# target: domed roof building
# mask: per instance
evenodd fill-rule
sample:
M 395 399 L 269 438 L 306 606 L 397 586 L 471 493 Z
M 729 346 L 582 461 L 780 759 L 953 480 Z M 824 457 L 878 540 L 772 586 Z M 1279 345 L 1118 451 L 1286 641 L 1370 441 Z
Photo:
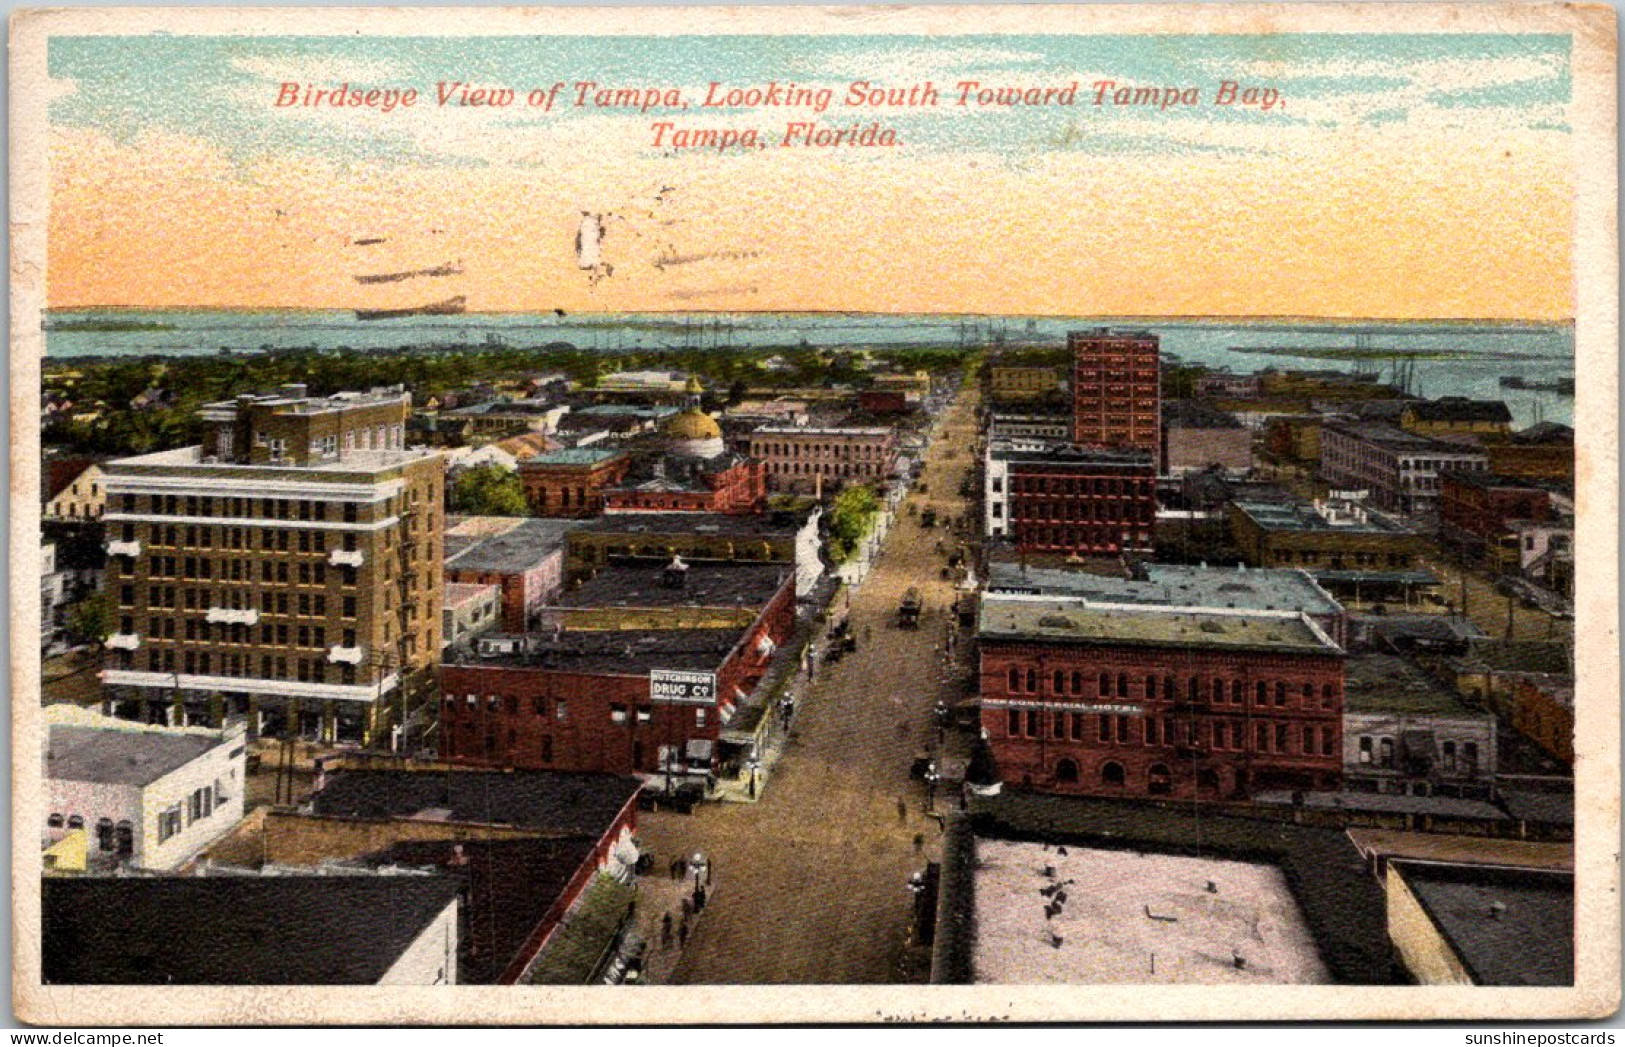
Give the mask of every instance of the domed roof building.
M 668 453 L 691 458 L 713 458 L 724 453 L 726 448 L 721 429 L 717 421 L 700 409 L 701 386 L 697 379 L 691 376 L 687 384 L 688 404 L 684 410 L 668 420 L 663 427 L 663 432 L 668 441 Z

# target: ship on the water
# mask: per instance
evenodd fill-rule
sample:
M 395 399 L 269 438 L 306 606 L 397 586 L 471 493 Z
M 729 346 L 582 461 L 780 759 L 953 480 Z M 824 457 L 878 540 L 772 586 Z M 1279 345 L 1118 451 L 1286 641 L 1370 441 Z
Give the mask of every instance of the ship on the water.
M 1500 376 L 1499 383 L 1501 387 L 1515 390 L 1548 391 L 1570 396 L 1575 395 L 1575 381 L 1573 377 L 1564 377 L 1548 380 L 1532 380 L 1516 375 Z
M 356 320 L 366 321 L 394 319 L 423 316 L 459 315 L 466 311 L 466 297 L 460 295 L 446 300 L 417 307 L 388 309 L 355 309 Z

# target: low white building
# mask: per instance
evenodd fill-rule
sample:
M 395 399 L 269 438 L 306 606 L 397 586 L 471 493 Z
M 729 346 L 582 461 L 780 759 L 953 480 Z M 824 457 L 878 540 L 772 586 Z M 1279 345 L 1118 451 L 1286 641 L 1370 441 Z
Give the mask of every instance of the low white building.
M 48 798 L 43 841 L 47 848 L 77 829 L 86 832 L 91 870 L 122 866 L 150 870 L 173 870 L 231 829 L 243 818 L 246 767 L 244 726 L 238 724 L 221 731 L 198 728 L 163 728 L 98 716 L 72 706 L 52 706 L 43 766 Z
M 447 582 L 444 587 L 442 638 L 442 651 L 459 646 L 497 627 L 501 619 L 500 586 L 494 583 L 484 584 Z
M 1345 789 L 1407 795 L 1487 796 L 1494 785 L 1497 755 L 1495 715 L 1472 708 L 1406 660 L 1391 655 L 1362 655 L 1347 660 L 1343 729 Z

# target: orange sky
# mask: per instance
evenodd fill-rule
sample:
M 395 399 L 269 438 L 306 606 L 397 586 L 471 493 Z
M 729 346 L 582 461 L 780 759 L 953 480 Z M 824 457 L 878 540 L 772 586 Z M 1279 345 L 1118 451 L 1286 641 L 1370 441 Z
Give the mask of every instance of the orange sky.
M 92 124 L 64 122 L 52 131 L 48 299 L 55 309 L 96 305 L 344 308 L 421 302 L 427 295 L 466 294 L 470 311 L 828 310 L 1081 315 L 1290 315 L 1560 319 L 1572 315 L 1572 185 L 1568 133 L 1491 112 L 1412 111 L 1409 119 L 1380 126 L 1304 100 L 1289 121 L 1209 122 L 1203 113 L 1135 113 L 1110 131 L 1161 136 L 1165 150 L 1098 148 L 1102 125 L 1079 122 L 1070 140 L 998 142 L 959 148 L 658 154 L 648 146 L 650 119 L 624 115 L 522 127 L 433 112 L 413 115 L 411 151 L 369 159 L 329 149 L 259 151 L 181 128 L 151 126 L 118 136 Z M 582 210 L 608 214 L 604 252 L 616 271 L 595 282 L 575 265 L 574 238 Z M 358 288 L 353 274 L 417 268 L 458 261 L 466 273 L 452 281 Z M 309 123 L 311 133 L 347 133 L 364 119 L 343 113 L 256 116 Z M 390 243 L 358 249 L 355 237 L 388 234 Z M 756 123 L 782 127 L 775 113 Z

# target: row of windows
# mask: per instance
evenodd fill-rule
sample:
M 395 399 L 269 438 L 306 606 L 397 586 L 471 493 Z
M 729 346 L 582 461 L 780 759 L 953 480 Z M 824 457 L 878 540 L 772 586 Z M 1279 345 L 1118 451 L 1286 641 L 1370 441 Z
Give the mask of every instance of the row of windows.
M 1012 516 L 1026 519 L 1047 520 L 1117 522 L 1151 522 L 1155 515 L 1155 503 L 1150 500 L 1118 501 L 1090 498 L 1080 501 L 1033 501 L 1022 499 L 1016 501 L 1012 509 Z
M 219 601 L 223 598 L 228 609 L 250 609 L 254 603 L 251 594 L 235 591 L 224 593 L 193 588 L 178 589 L 174 586 L 152 585 L 146 589 L 146 606 L 153 608 L 203 610 L 221 606 Z M 326 594 L 312 593 L 260 592 L 259 609 L 262 614 L 292 615 L 325 618 L 328 606 Z M 119 587 L 119 607 L 134 607 L 136 602 L 136 586 L 126 583 Z M 356 596 L 344 596 L 338 604 L 343 618 L 356 618 L 358 603 Z
M 1286 566 L 1294 563 L 1315 566 L 1324 563 L 1332 569 L 1345 569 L 1348 564 L 1373 567 L 1385 564 L 1391 568 L 1409 566 L 1411 554 L 1399 552 L 1378 553 L 1372 552 L 1346 552 L 1339 550 L 1296 549 L 1272 549 L 1272 566 Z
M 1187 745 L 1219 751 L 1247 752 L 1247 724 L 1252 723 L 1252 752 L 1330 757 L 1336 755 L 1337 732 L 1334 726 L 1235 719 L 1202 719 L 1194 722 L 1160 717 L 1138 717 L 1116 714 L 1090 714 L 1011 709 L 1007 711 L 1006 737 L 1029 739 L 1041 738 L 1076 742 L 1091 741 L 1108 745 L 1137 745 L 1148 747 Z
M 1459 747 L 1453 739 L 1440 743 L 1439 749 L 1442 768 L 1446 773 L 1461 773 L 1472 775 L 1478 773 L 1479 747 L 1476 742 L 1464 742 Z M 1358 740 L 1358 763 L 1384 768 L 1393 768 L 1396 764 L 1396 746 L 1394 737 L 1361 735 Z
M 155 525 L 148 531 L 148 542 L 155 547 L 211 549 L 218 543 L 220 548 L 230 550 L 250 550 L 256 548 L 267 551 L 326 553 L 328 544 L 327 532 L 320 530 L 259 529 L 259 539 L 256 546 L 253 528 L 241 527 L 218 528 L 194 525 Z M 344 532 L 339 541 L 345 551 L 354 551 L 359 547 L 356 532 Z M 136 540 L 135 524 L 127 523 L 122 526 L 121 538 L 126 542 Z
M 196 517 L 259 518 L 323 522 L 332 519 L 353 523 L 359 519 L 359 503 L 330 503 L 326 501 L 267 498 L 163 495 L 150 497 L 145 511 L 157 515 L 179 515 Z M 126 494 L 121 496 L 120 509 L 126 513 L 138 513 L 138 495 Z
M 1104 552 L 1115 552 L 1123 545 L 1136 545 L 1149 548 L 1151 541 L 1150 531 L 1145 529 L 1120 532 L 1114 528 L 1064 526 L 1054 527 L 1037 527 L 1017 520 L 1016 539 L 1018 545 L 1033 547 L 1045 547 L 1064 550 L 1090 550 Z
M 857 476 L 880 476 L 884 466 L 879 463 L 829 463 L 792 461 L 771 466 L 776 475 L 807 476 L 820 474 L 846 477 Z
M 1012 479 L 1012 491 L 1016 493 L 1055 494 L 1102 496 L 1135 496 L 1152 497 L 1154 493 L 1154 481 L 1148 479 L 1090 478 L 1020 475 Z M 1000 489 L 996 479 L 993 489 L 996 493 Z
M 1045 680 L 1037 668 L 1012 666 L 1006 671 L 1007 692 L 1099 699 L 1118 698 L 1137 698 L 1147 701 L 1175 701 L 1181 697 L 1190 702 L 1210 701 L 1215 704 L 1244 705 L 1249 686 L 1241 680 L 1218 677 L 1207 679 L 1193 675 L 1181 680 L 1172 675 L 1147 674 L 1142 677 L 1121 672 L 1092 674 L 1079 670 L 1052 669 Z M 1301 699 L 1296 707 L 1310 709 L 1317 695 L 1314 683 L 1290 684 L 1284 681 L 1254 681 L 1251 686 L 1254 705 L 1285 708 L 1293 698 Z M 1328 709 L 1335 706 L 1340 696 L 1340 685 L 1324 681 L 1319 690 L 1319 708 Z M 1041 681 L 1049 683 L 1048 691 L 1040 691 Z
M 292 628 L 284 623 L 261 623 L 256 632 L 255 627 L 240 623 L 210 623 L 193 618 L 181 619 L 182 625 L 177 629 L 177 618 L 149 618 L 145 632 L 154 640 L 179 638 L 222 644 L 259 644 L 321 649 L 327 647 L 325 627 L 302 625 Z M 356 647 L 356 631 L 346 627 L 342 632 L 342 647 Z M 127 634 L 137 632 L 133 616 L 123 616 L 120 620 L 120 631 Z
M 889 448 L 882 444 L 844 442 L 840 443 L 759 442 L 752 445 L 751 455 L 761 457 L 802 458 L 884 458 Z
M 207 557 L 155 556 L 148 557 L 148 578 L 176 578 L 227 582 L 295 584 L 306 585 L 326 585 L 329 565 L 324 561 L 306 562 L 291 565 L 285 560 L 259 560 L 259 571 L 254 570 L 256 561 L 234 559 L 217 561 Z M 339 583 L 347 588 L 357 585 L 357 568 L 343 564 L 339 569 Z M 385 556 L 382 560 L 384 579 L 389 579 L 393 574 L 392 559 Z M 121 575 L 134 574 L 131 569 L 120 570 Z
M 260 679 L 295 679 L 301 682 L 355 684 L 357 680 L 357 669 L 353 664 L 333 665 L 320 658 L 299 658 L 294 660 L 290 676 L 290 660 L 284 655 L 261 654 L 256 672 L 253 654 L 226 651 L 216 659 L 213 652 L 178 651 L 168 648 L 146 648 L 141 662 L 146 671 L 221 676 Z M 121 669 L 135 669 L 138 663 L 135 652 L 121 650 L 116 652 L 117 667 Z
M 518 716 L 521 703 L 516 696 L 485 695 L 467 694 L 463 696 L 461 708 L 469 712 L 484 711 L 491 714 L 502 713 L 509 717 Z M 529 699 L 528 712 L 539 719 L 550 717 L 560 723 L 569 721 L 569 709 L 567 701 L 536 696 Z M 624 704 L 612 703 L 609 708 L 609 721 L 618 725 L 632 723 L 647 724 L 652 721 L 652 708 L 647 706 L 631 708 Z M 459 710 L 457 695 L 446 695 L 443 700 L 444 713 L 449 716 L 455 716 Z M 695 707 L 695 726 L 704 728 L 708 721 L 708 707 Z

